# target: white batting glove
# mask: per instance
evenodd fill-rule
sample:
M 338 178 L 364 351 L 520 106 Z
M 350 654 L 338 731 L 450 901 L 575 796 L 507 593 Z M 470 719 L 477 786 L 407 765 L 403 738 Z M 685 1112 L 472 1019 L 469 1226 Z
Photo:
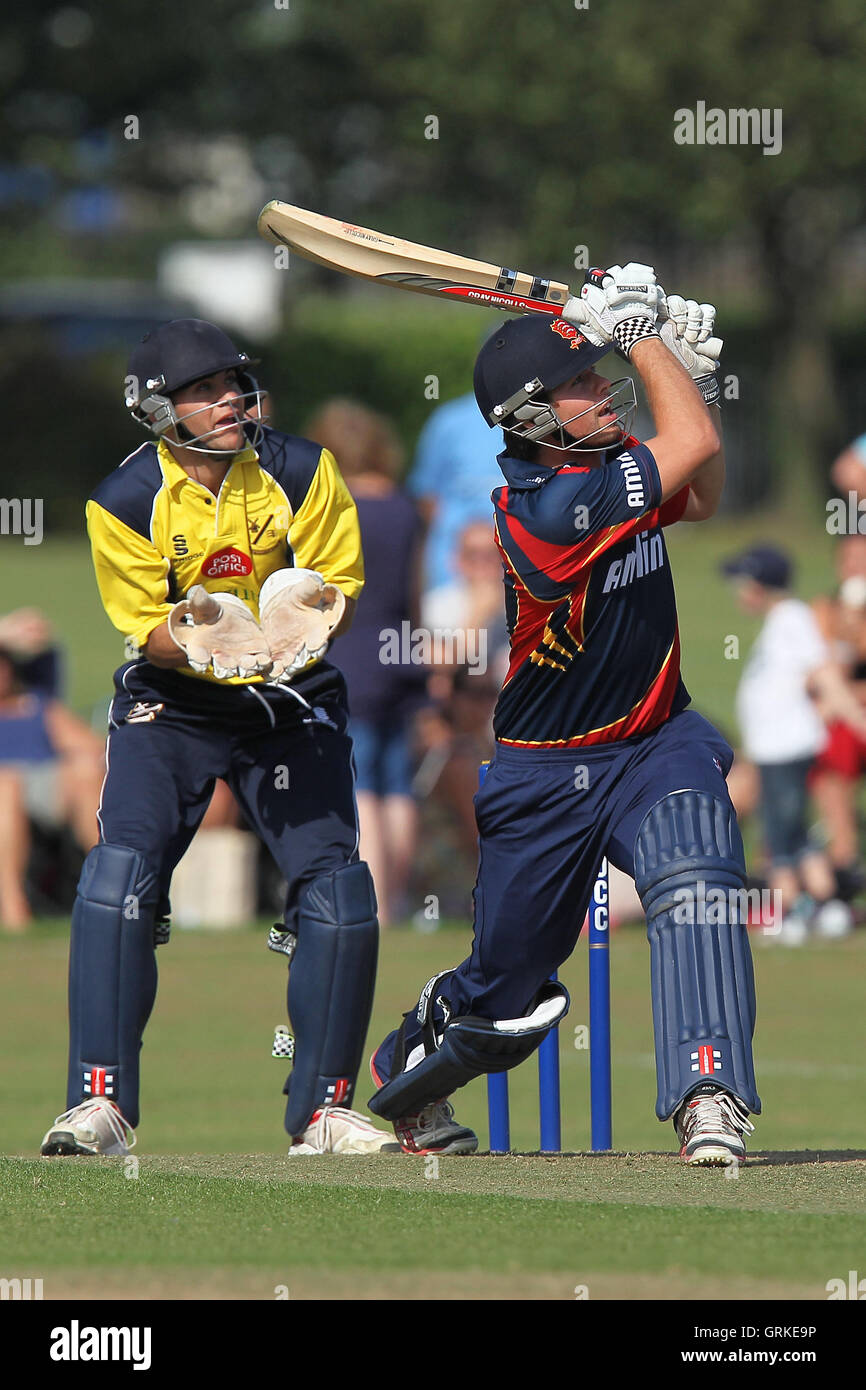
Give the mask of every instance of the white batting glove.
M 658 336 L 655 324 L 664 295 L 657 283 L 654 268 L 639 263 L 629 263 L 624 266 L 615 265 L 606 270 L 596 269 L 589 270 L 579 299 L 569 298 L 562 315 L 578 326 L 587 338 L 598 346 L 613 344 L 626 359 L 636 342 L 646 337 Z
M 329 639 L 345 612 L 345 596 L 337 586 L 326 583 L 319 572 L 301 568 L 277 570 L 265 581 L 259 596 L 261 622 L 273 665 L 269 680 L 274 681 L 290 677 L 325 654 Z
M 252 614 L 241 599 L 229 592 L 213 596 L 201 585 L 194 585 L 184 600 L 174 605 L 168 617 L 168 630 L 173 640 L 187 655 L 188 664 L 196 671 L 203 672 L 212 664 L 214 675 L 221 679 L 233 676 L 248 677 L 270 669 L 271 661 L 265 636 Z
M 713 305 L 671 295 L 666 298 L 664 313 L 668 316 L 661 326 L 660 335 L 668 348 L 673 352 L 699 386 L 708 404 L 717 403 L 720 391 L 715 377 L 723 347 L 723 340 L 713 336 L 716 310 Z

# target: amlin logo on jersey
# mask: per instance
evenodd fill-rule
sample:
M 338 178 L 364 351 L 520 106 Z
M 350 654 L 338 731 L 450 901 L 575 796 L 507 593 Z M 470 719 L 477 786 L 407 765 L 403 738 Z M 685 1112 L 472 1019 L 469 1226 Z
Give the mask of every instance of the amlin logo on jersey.
M 635 579 L 642 578 L 666 564 L 661 533 L 650 536 L 645 533 L 636 536 L 633 550 L 628 553 L 624 559 L 613 560 L 608 566 L 602 591 L 605 594 L 611 591 L 628 585 Z

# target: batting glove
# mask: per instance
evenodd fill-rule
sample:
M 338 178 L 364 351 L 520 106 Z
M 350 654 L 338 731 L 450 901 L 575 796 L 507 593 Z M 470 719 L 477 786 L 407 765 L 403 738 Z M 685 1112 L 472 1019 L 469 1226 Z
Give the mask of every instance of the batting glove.
M 659 336 L 655 324 L 664 293 L 657 283 L 654 268 L 638 263 L 629 263 L 624 266 L 615 265 L 606 270 L 595 268 L 589 270 L 579 299 L 571 298 L 564 307 L 563 316 L 580 327 L 585 336 L 598 347 L 608 343 L 614 346 L 627 359 L 635 343 L 645 338 Z
M 295 568 L 275 571 L 264 583 L 259 598 L 259 605 L 262 627 L 268 645 L 273 666 L 269 677 L 271 681 L 289 678 L 309 664 L 320 659 L 325 653 L 331 636 L 345 612 L 345 596 L 337 586 L 326 583 L 320 573 L 307 569 Z
M 270 669 L 271 661 L 265 636 L 252 614 L 241 599 L 229 592 L 213 596 L 201 585 L 195 585 L 184 600 L 174 605 L 168 617 L 168 630 L 173 640 L 187 655 L 188 664 L 197 672 L 205 672 L 211 664 L 214 675 L 221 679 L 234 676 L 249 677 Z
M 720 389 L 715 375 L 723 347 L 723 340 L 713 336 L 716 310 L 713 305 L 685 299 L 676 295 L 667 296 L 663 312 L 667 316 L 660 329 L 661 338 L 682 364 L 699 387 L 707 404 L 716 404 L 720 396 Z

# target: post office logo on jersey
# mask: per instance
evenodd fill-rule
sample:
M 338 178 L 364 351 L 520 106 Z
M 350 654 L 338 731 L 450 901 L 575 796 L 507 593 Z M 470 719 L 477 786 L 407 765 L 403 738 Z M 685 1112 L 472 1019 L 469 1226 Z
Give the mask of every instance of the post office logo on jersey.
M 577 350 L 588 341 L 570 322 L 560 318 L 554 318 L 549 325 L 552 331 L 570 342 L 570 347 Z
M 232 546 L 228 546 L 209 556 L 202 566 L 202 575 L 213 579 L 248 575 L 252 573 L 253 567 L 251 558 L 246 554 Z

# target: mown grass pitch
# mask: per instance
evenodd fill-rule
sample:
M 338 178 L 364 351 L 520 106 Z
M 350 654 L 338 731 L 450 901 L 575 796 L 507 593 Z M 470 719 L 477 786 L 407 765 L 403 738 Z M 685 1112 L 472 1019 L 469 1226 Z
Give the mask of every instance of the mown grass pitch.
M 866 1234 L 866 1126 L 858 1103 L 866 1068 L 856 1049 L 866 937 L 790 952 L 755 941 L 759 1010 L 756 1057 L 765 1110 L 752 1143 L 753 1160 L 732 1180 L 722 1171 L 688 1170 L 676 1159 L 672 1129 L 655 1121 L 647 946 L 641 930 L 622 930 L 613 937 L 614 1154 L 418 1160 L 400 1157 L 288 1160 L 281 1125 L 284 1064 L 269 1057 L 272 1026 L 283 1018 L 285 970 L 258 932 L 183 933 L 160 951 L 161 988 L 144 1047 L 143 1116 L 134 1166 L 121 1160 L 39 1160 L 41 1134 L 64 1102 L 66 933 L 61 924 L 43 924 L 27 939 L 0 938 L 0 1029 L 6 1086 L 0 1179 L 3 1276 L 43 1277 L 46 1297 L 273 1298 L 278 1288 L 293 1298 L 574 1298 L 576 1288 L 594 1298 L 826 1298 L 826 1281 L 865 1266 Z M 397 1018 L 432 972 L 462 957 L 469 929 L 452 927 L 428 937 L 401 930 L 385 935 L 372 1040 Z M 581 946 L 563 973 L 574 1003 L 561 1033 L 564 1143 L 575 1152 L 588 1147 L 588 1056 L 571 1044 L 586 1015 L 586 959 Z M 536 1072 L 532 1062 L 512 1076 L 513 1141 L 519 1149 L 537 1148 Z M 458 1115 L 486 1140 L 484 1087 L 479 1082 L 458 1095 Z M 357 1092 L 362 1104 L 372 1089 L 364 1074 Z
M 715 1298 L 757 1297 L 825 1298 L 828 1279 L 846 1274 L 866 1245 L 862 1159 L 784 1164 L 759 1160 L 734 1182 L 713 1171 L 686 1172 L 669 1156 L 441 1159 L 437 1176 L 425 1176 L 425 1162 L 396 1158 L 290 1160 L 240 1155 L 204 1158 L 143 1157 L 135 1179 L 124 1176 L 124 1160 L 1 1160 L 5 1267 L 19 1276 L 43 1277 L 45 1297 L 274 1298 L 281 1285 L 293 1299 L 328 1297 L 573 1298 L 584 1288 L 590 1297 Z

